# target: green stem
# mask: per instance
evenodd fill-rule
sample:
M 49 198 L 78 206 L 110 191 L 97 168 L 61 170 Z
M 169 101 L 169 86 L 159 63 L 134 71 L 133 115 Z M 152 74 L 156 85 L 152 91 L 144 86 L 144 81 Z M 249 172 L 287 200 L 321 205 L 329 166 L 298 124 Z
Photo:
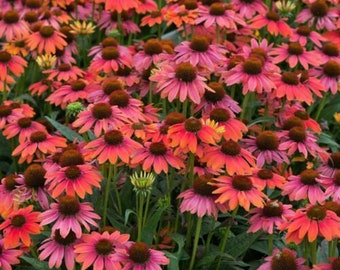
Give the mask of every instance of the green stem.
M 137 241 L 141 241 L 142 234 L 143 222 L 143 214 L 144 200 L 144 196 L 140 193 L 136 195 L 136 204 L 137 214 L 137 226 L 138 232 L 137 237 Z
M 328 253 L 329 258 L 334 257 L 335 257 L 337 246 L 338 239 L 335 239 L 329 242 L 329 255 Z
M 118 208 L 118 212 L 121 216 L 122 214 L 122 209 L 120 196 L 117 186 L 117 166 L 115 163 L 113 166 L 113 177 L 114 189 L 117 201 Z
M 199 217 L 197 221 L 196 230 L 194 241 L 194 245 L 193 247 L 192 254 L 190 262 L 189 270 L 192 270 L 194 266 L 195 259 L 197 251 L 198 243 L 200 235 L 202 224 L 203 218 L 201 217 Z
M 242 109 L 241 113 L 240 118 L 241 121 L 245 119 L 244 118 L 246 113 L 246 108 L 247 108 L 251 93 L 248 92 L 245 96 L 242 103 Z
M 188 177 L 190 185 L 192 186 L 194 182 L 194 169 L 195 155 L 191 152 L 189 152 L 188 161 Z
M 213 216 L 212 218 L 212 221 L 209 232 L 208 234 L 206 243 L 205 248 L 205 254 L 208 254 L 210 249 L 210 243 L 213 236 L 216 222 L 216 220 Z
M 227 225 L 225 233 L 220 246 L 220 252 L 224 253 L 226 245 L 228 237 L 229 237 L 230 229 L 232 225 L 234 219 L 235 219 L 238 209 L 238 207 L 236 207 L 233 211 L 231 215 L 231 220 L 229 224 Z M 220 269 L 221 261 L 222 257 L 220 255 L 218 262 L 217 268 L 215 269 L 219 270 Z
M 143 224 L 142 222 L 143 226 L 147 223 L 146 222 L 148 214 L 149 202 L 150 202 L 151 192 L 148 192 L 146 201 L 145 212 L 144 210 Z
M 268 255 L 271 255 L 272 254 L 273 246 L 273 234 L 269 234 L 268 237 Z
M 310 243 L 310 248 L 311 262 L 313 265 L 316 264 L 317 250 L 317 238 L 316 240 Z
M 318 121 L 322 111 L 324 108 L 326 104 L 328 95 L 327 92 L 322 99 L 317 109 L 317 111 L 314 119 L 317 121 Z
M 192 215 L 188 212 L 186 213 L 187 217 L 187 225 L 186 242 L 186 248 L 190 248 L 191 244 L 191 235 L 192 229 L 191 231 L 192 227 Z
M 114 165 L 110 164 L 108 166 L 108 176 L 106 180 L 106 183 L 104 197 L 103 217 L 102 221 L 104 227 L 106 225 L 107 211 L 109 197 L 110 191 L 111 181 L 113 173 L 113 166 Z

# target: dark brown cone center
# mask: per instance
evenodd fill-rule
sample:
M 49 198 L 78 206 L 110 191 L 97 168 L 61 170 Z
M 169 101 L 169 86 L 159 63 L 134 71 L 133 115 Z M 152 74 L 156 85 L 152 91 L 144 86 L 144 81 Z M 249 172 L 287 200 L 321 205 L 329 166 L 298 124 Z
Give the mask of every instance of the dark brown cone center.
M 135 242 L 130 248 L 128 252 L 129 256 L 130 259 L 134 262 L 138 264 L 142 264 L 147 262 L 149 260 L 150 256 L 150 252 L 148 247 L 146 243 L 142 242 Z

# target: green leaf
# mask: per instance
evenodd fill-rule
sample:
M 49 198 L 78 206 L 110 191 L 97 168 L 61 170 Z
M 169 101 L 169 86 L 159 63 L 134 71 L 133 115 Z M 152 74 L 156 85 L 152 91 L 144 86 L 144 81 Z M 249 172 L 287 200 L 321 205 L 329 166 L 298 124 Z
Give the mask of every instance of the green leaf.
M 30 264 L 31 265 L 32 265 L 31 269 L 40 270 L 51 270 L 51 268 L 49 267 L 47 262 L 38 260 L 38 259 L 25 256 L 22 256 L 21 259 Z
M 167 256 L 170 260 L 170 262 L 167 269 L 170 270 L 179 270 L 179 264 L 181 260 L 187 260 L 190 258 L 188 254 L 184 251 L 185 240 L 185 236 L 180 234 L 175 233 L 171 235 L 172 239 L 177 243 L 177 250 L 175 253 L 171 253 L 167 251 L 163 251 Z
M 323 144 L 331 148 L 332 152 L 336 152 L 339 151 L 340 147 L 340 145 L 328 134 L 324 132 L 322 132 L 319 136 L 318 142 L 319 144 Z
M 256 124 L 261 123 L 273 123 L 275 122 L 275 118 L 274 117 L 270 117 L 262 116 L 264 117 L 259 117 L 250 122 L 247 126 L 248 128 Z
M 152 244 L 153 237 L 156 230 L 159 222 L 163 214 L 167 209 L 166 207 L 159 207 L 153 214 L 146 224 L 145 225 L 142 230 L 142 241 L 150 245 Z
M 83 137 L 76 132 L 63 125 L 47 116 L 44 117 L 60 132 L 60 133 L 65 136 L 68 140 L 73 141 L 76 139 L 79 141 L 84 141 Z
M 137 216 L 136 212 L 131 209 L 126 209 L 125 213 L 124 224 L 124 225 L 128 225 L 127 224 L 130 214 L 135 214 L 133 215 Z
M 249 233 L 245 232 L 238 235 L 229 239 L 228 239 L 227 243 L 226 252 L 235 258 L 239 257 L 240 256 L 245 253 L 256 240 L 261 236 L 262 233 L 263 232 L 259 231 L 255 233 Z

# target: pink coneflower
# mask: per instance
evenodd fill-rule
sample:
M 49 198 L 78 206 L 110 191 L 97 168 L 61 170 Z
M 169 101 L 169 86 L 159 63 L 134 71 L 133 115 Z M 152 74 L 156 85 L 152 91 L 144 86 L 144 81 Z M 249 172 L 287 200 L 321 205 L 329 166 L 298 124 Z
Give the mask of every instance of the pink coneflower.
M 246 25 L 244 21 L 240 15 L 239 15 L 232 9 L 227 4 L 216 2 L 207 7 L 203 5 L 199 7 L 199 15 L 195 22 L 198 24 L 203 23 L 207 30 L 211 26 L 215 26 L 217 25 L 222 28 L 234 30 L 237 30 L 237 25 L 245 26 Z
M 153 11 L 148 15 L 143 16 L 141 20 L 140 26 L 146 26 L 153 27 L 154 25 L 158 25 L 162 24 L 163 21 L 165 21 L 166 9 L 161 9 L 160 11 L 158 10 Z
M 259 266 L 258 270 L 263 270 L 284 269 L 309 270 L 308 266 L 304 265 L 306 259 L 302 258 L 297 258 L 296 255 L 296 251 L 291 250 L 287 248 L 283 248 L 282 250 L 275 248 L 273 251 L 272 256 L 269 256 L 265 258 L 266 262 Z
M 327 210 L 324 206 L 314 205 L 307 205 L 306 207 L 298 209 L 293 216 L 288 217 L 288 221 L 283 222 L 278 229 L 282 231 L 287 229 L 286 238 L 287 243 L 293 242 L 298 245 L 306 238 L 308 242 L 312 242 L 316 240 L 317 236 L 322 236 L 328 241 L 338 238 L 340 234 L 340 218 L 333 211 Z
M 195 19 L 199 17 L 197 6 L 198 8 L 198 3 L 194 3 L 192 7 L 186 7 L 189 5 L 185 5 L 185 3 L 181 5 L 178 3 L 176 3 L 171 5 L 163 7 L 161 11 L 161 12 L 165 11 L 165 16 L 166 25 L 169 26 L 173 24 L 178 28 L 185 27 L 188 25 L 194 25 L 195 23 Z
M 76 197 L 65 195 L 66 196 L 60 197 L 57 203 L 52 203 L 50 206 L 51 209 L 47 210 L 40 214 L 41 222 L 40 224 L 43 226 L 51 223 L 56 221 L 52 228 L 52 232 L 59 230 L 61 237 L 65 238 L 71 231 L 75 233 L 76 237 L 79 238 L 82 236 L 82 231 L 81 224 L 88 231 L 90 231 L 90 226 L 99 227 L 95 219 L 100 219 L 100 216 L 95 213 L 91 205 L 86 202 L 80 203 Z
M 66 195 L 74 196 L 78 196 L 84 200 L 85 194 L 92 194 L 94 188 L 101 188 L 100 183 L 103 177 L 98 170 L 89 164 L 83 164 L 77 165 L 63 167 L 56 171 L 46 172 L 46 182 L 49 191 L 52 197 L 55 198 L 59 197 L 64 191 Z
M 138 0 L 133 0 L 129 1 L 123 0 L 108 0 L 106 1 L 105 2 L 105 10 L 116 11 L 120 13 L 122 13 L 122 11 L 126 11 L 130 9 L 132 9 L 138 7 Z
M 18 264 L 20 263 L 20 259 L 19 259 L 23 254 L 23 250 L 19 249 L 5 248 L 4 245 L 4 241 L 5 241 L 1 236 L 0 238 L 0 248 L 1 252 L 0 259 L 0 267 L 4 270 L 12 270 L 12 265 Z
M 122 269 L 120 261 L 115 261 L 113 258 L 117 248 L 122 248 L 127 242 L 130 236 L 127 234 L 120 234 L 119 230 L 111 233 L 106 231 L 101 234 L 97 232 L 91 232 L 91 234 L 84 234 L 81 239 L 81 243 L 76 244 L 74 251 L 76 254 L 76 261 L 82 264 L 82 269 L 86 269 L 92 266 L 95 270 L 116 269 Z
M 232 4 L 235 11 L 238 11 L 239 14 L 246 19 L 250 19 L 256 14 L 254 13 L 264 14 L 267 10 L 267 8 L 265 4 L 260 0 L 232 0 L 231 3 Z
M 317 133 L 321 133 L 321 128 L 318 122 L 311 118 L 307 112 L 306 112 L 304 107 L 299 103 L 289 105 L 288 103 L 285 107 L 285 109 L 283 112 L 280 116 L 282 122 L 283 122 L 292 117 L 297 117 L 294 119 L 298 118 L 298 120 L 302 121 L 303 126 L 307 129 L 309 129 Z
M 165 265 L 169 264 L 170 260 L 166 257 L 162 251 L 155 250 L 148 247 L 146 243 L 142 242 L 136 242 L 128 241 L 124 246 L 124 248 L 117 248 L 115 254 L 111 257 L 115 262 L 119 262 L 123 265 L 123 269 L 126 270 L 130 269 L 147 270 L 151 269 L 156 270 L 160 270 L 162 269 L 161 265 Z
M 222 77 L 227 85 L 232 85 L 242 83 L 243 87 L 242 93 L 245 95 L 248 91 L 252 92 L 263 93 L 263 91 L 267 92 L 271 92 L 276 87 L 273 81 L 278 75 L 275 71 L 263 69 L 263 61 L 255 56 L 251 56 L 244 61 L 238 64 L 233 68 L 227 71 L 222 73 Z
M 301 83 L 316 95 L 319 97 L 321 97 L 324 95 L 321 93 L 326 91 L 326 89 L 324 85 L 323 85 L 319 79 L 313 76 L 310 76 L 310 72 L 307 70 L 303 70 L 301 71 L 297 71 L 298 76 Z
M 154 0 L 140 0 L 138 1 L 138 5 L 135 9 L 137 14 L 144 14 L 148 12 L 152 12 L 157 10 L 158 9 L 157 4 Z
M 320 175 L 316 170 L 311 169 L 307 169 L 303 171 L 298 175 L 292 175 L 288 177 L 288 182 L 285 183 L 283 187 L 282 195 L 288 195 L 290 200 L 300 201 L 299 200 L 307 199 L 313 204 L 317 203 L 321 204 L 325 201 L 326 197 L 322 189 L 321 184 L 324 176 Z
M 64 64 L 61 64 L 57 67 L 53 69 L 45 70 L 44 69 L 43 73 L 48 74 L 47 80 L 67 81 L 74 80 L 78 80 L 78 79 L 83 77 L 85 73 L 85 72 L 78 67 L 63 63 Z
M 282 189 L 285 182 L 286 182 L 286 178 L 276 173 L 275 173 L 270 169 L 263 169 L 253 168 L 253 173 L 251 177 L 254 183 L 261 191 L 265 189 L 265 187 L 269 188 L 270 189 L 276 189 L 274 188 Z
M 121 18 L 119 22 L 117 11 L 113 11 L 109 12 L 107 11 L 103 11 L 99 20 L 98 23 L 99 28 L 105 30 L 106 35 L 109 35 L 110 31 L 115 30 L 119 27 L 121 27 L 121 30 L 123 35 L 140 33 L 139 32 L 141 31 L 137 24 L 133 21 L 131 19 L 132 15 L 132 11 L 124 11 L 120 14 Z
M 201 109 L 203 114 L 210 114 L 213 109 L 218 108 L 222 108 L 228 110 L 229 113 L 231 117 L 234 117 L 234 113 L 238 113 L 241 112 L 241 109 L 237 102 L 234 100 L 228 95 L 227 94 L 225 89 L 224 84 L 216 82 L 209 82 L 208 87 L 212 89 L 214 92 L 207 90 L 204 93 L 200 104 L 199 104 L 195 107 L 194 112 L 201 111 Z
M 129 119 L 132 121 L 145 121 L 145 118 L 143 112 L 143 103 L 141 100 L 133 98 L 131 96 L 127 91 L 123 90 L 116 90 L 111 93 L 109 97 L 109 101 L 110 105 L 115 106 L 117 106 L 120 111 Z
M 25 67 L 27 67 L 27 62 L 21 57 L 16 55 L 12 55 L 8 52 L 4 50 L 3 50 L 1 51 L 0 52 L 0 80 L 5 81 L 9 74 L 11 73 L 16 76 L 20 76 L 24 71 Z
M 284 204 L 277 200 L 268 200 L 262 208 L 257 208 L 251 209 L 249 213 L 253 215 L 249 219 L 250 226 L 247 232 L 255 233 L 261 229 L 265 232 L 269 234 L 273 234 L 275 228 L 282 224 L 282 222 L 287 220 L 287 217 L 294 215 L 294 211 L 291 209 L 293 205 L 288 204 Z
M 251 205 L 261 208 L 264 206 L 264 199 L 267 196 L 259 190 L 253 183 L 250 177 L 243 175 L 235 175 L 231 177 L 227 176 L 222 176 L 215 178 L 211 185 L 218 187 L 211 193 L 219 195 L 215 202 L 217 203 L 226 204 L 231 211 L 235 209 L 239 206 L 243 208 L 247 211 L 249 211 Z
M 67 43 L 65 40 L 65 35 L 58 31 L 53 28 L 52 26 L 48 25 L 42 25 L 39 30 L 31 34 L 27 37 L 27 45 L 32 51 L 36 49 L 39 54 L 55 54 L 57 49 L 62 50 L 63 50 L 66 45 L 67 47 Z
M 216 145 L 216 143 L 220 141 L 221 135 L 214 128 L 207 124 L 202 120 L 192 117 L 182 122 L 184 123 L 175 124 L 169 127 L 168 134 L 170 141 L 170 147 L 178 147 L 179 151 L 185 153 L 190 152 L 202 157 L 203 153 L 201 144 L 204 143 Z
M 187 211 L 193 214 L 197 214 L 197 216 L 201 218 L 204 216 L 212 216 L 217 219 L 219 211 L 225 212 L 229 209 L 223 204 L 215 203 L 217 196 L 212 193 L 216 188 L 209 184 L 210 181 L 212 181 L 212 177 L 208 175 L 200 175 L 194 182 L 192 188 L 186 190 L 178 195 L 177 199 L 183 199 L 180 204 L 180 210 L 182 214 Z
M 53 91 L 61 86 L 62 83 L 58 81 L 53 81 L 45 79 L 43 79 L 39 81 L 30 85 L 28 89 L 31 94 L 34 95 L 40 96 L 44 93 L 50 91 L 48 90 Z
M 292 156 L 293 154 L 297 152 L 303 155 L 307 159 L 308 155 L 315 157 L 319 155 L 320 153 L 324 151 L 317 143 L 318 138 L 311 132 L 307 130 L 303 127 L 295 126 L 286 131 L 279 132 L 280 141 L 281 141 L 279 148 L 281 150 L 287 151 L 288 156 Z
M 0 130 L 2 130 L 9 122 L 10 117 L 13 117 L 19 119 L 21 116 L 22 118 L 22 110 L 19 105 L 19 107 L 16 107 L 12 106 L 9 104 L 0 104 Z
M 333 257 L 329 259 L 329 263 L 321 263 L 313 265 L 313 266 L 312 270 L 335 270 L 339 268 L 340 264 L 340 258 L 339 256 L 337 257 Z
M 336 43 L 332 42 L 326 42 L 319 50 L 317 47 L 316 52 L 319 53 L 320 63 L 323 64 L 329 61 L 333 61 L 340 62 L 340 48 Z
M 323 46 L 322 45 L 321 41 L 322 42 L 326 41 L 327 39 L 317 32 L 312 30 L 310 27 L 306 26 L 300 26 L 295 29 L 292 30 L 293 32 L 290 38 L 290 41 L 293 42 L 297 42 L 303 46 L 306 46 L 309 40 L 311 42 L 319 47 Z
M 244 123 L 240 121 L 235 118 L 233 118 L 227 109 L 217 107 L 211 111 L 209 116 L 210 117 L 208 118 L 218 123 L 218 127 L 223 127 L 225 131 L 223 132 L 223 136 L 226 140 L 230 140 L 237 141 L 242 138 L 243 134 L 247 132 L 248 130 L 247 126 Z
M 334 201 L 338 203 L 340 203 L 340 169 L 337 169 L 334 173 L 333 177 L 326 177 L 322 179 L 321 178 L 321 183 L 325 188 L 325 195 L 327 198 L 331 197 L 333 202 Z
M 120 130 L 113 129 L 106 132 L 103 136 L 90 142 L 84 146 L 85 151 L 85 157 L 90 160 L 95 159 L 101 164 L 102 164 L 108 161 L 111 164 L 116 164 L 120 160 L 126 164 L 130 164 L 130 157 L 137 149 L 142 147 L 141 145 L 122 133 Z
M 340 152 L 334 152 L 330 154 L 325 161 L 318 169 L 318 170 L 321 174 L 326 176 L 329 177 L 333 177 L 338 169 L 340 169 Z
M 47 209 L 49 204 L 49 195 L 46 188 L 46 179 L 45 177 L 46 171 L 41 165 L 36 163 L 31 163 L 26 169 L 22 175 L 20 173 L 17 179 L 18 186 L 17 187 L 17 192 L 21 194 L 17 199 L 20 203 L 24 203 L 30 200 L 37 201 L 43 209 Z
M 165 133 L 161 132 L 161 128 L 160 124 L 153 124 L 155 123 L 148 124 L 141 122 L 133 122 L 135 123 L 127 124 L 121 127 L 121 131 L 124 135 L 129 137 L 133 137 L 144 142 L 146 141 L 150 141 L 151 140 L 157 142 L 162 140 L 167 133 L 168 132 Z M 162 137 L 162 139 L 159 138 Z
M 150 171 L 151 167 L 155 172 L 156 174 L 160 174 L 163 171 L 168 174 L 169 165 L 174 168 L 179 169 L 185 167 L 182 159 L 173 154 L 170 148 L 162 142 L 144 142 L 145 148 L 141 148 L 137 149 L 132 155 L 131 164 L 141 164 L 144 171 Z
M 2 14 L 2 20 L 0 20 L 0 38 L 1 38 L 5 37 L 6 41 L 19 40 L 24 38 L 28 36 L 29 32 L 29 28 L 27 23 L 23 20 L 20 19 L 20 15 L 19 14 L 16 10 L 12 9 L 8 10 Z
M 29 163 L 32 161 L 34 156 L 40 157 L 44 154 L 56 153 L 58 147 L 66 147 L 66 140 L 65 138 L 48 134 L 46 131 L 36 131 L 31 134 L 30 138 L 15 148 L 12 153 L 13 156 L 17 156 L 20 155 L 19 164 L 20 164 L 26 161 Z
M 198 175 L 198 176 L 207 175 L 211 175 L 216 176 L 221 175 L 226 172 L 225 171 L 221 169 L 217 169 L 215 170 L 209 167 L 207 167 L 206 163 L 202 161 L 202 158 L 200 158 L 197 156 L 195 156 L 194 165 L 194 173 Z
M 250 27 L 257 30 L 266 27 L 268 32 L 273 35 L 276 36 L 280 35 L 284 37 L 287 37 L 292 35 L 292 30 L 289 25 L 285 22 L 286 18 L 281 18 L 279 14 L 277 12 L 273 11 L 267 11 L 267 13 L 265 14 L 260 14 L 251 19 L 250 23 Z
M 44 240 L 39 248 L 39 260 L 45 260 L 49 257 L 48 261 L 48 265 L 51 269 L 55 267 L 59 269 L 64 261 L 67 270 L 73 270 L 75 265 L 75 255 L 74 248 L 75 244 L 80 242 L 76 237 L 74 232 L 70 231 L 66 237 L 62 237 L 59 230 L 56 230 L 50 237 Z
M 124 51 L 120 50 L 121 46 L 109 46 L 104 48 L 100 54 L 95 55 L 90 65 L 89 70 L 98 73 L 103 72 L 109 74 L 113 72 L 118 71 L 119 67 L 123 68 L 125 66 L 129 68 L 133 67 L 132 66 L 132 58 L 130 54 L 128 54 Z
M 295 21 L 298 23 L 303 23 L 307 22 L 309 27 L 310 26 L 316 25 L 316 29 L 318 30 L 322 30 L 326 28 L 326 29 L 330 31 L 336 29 L 335 18 L 339 17 L 338 16 L 337 11 L 336 9 L 330 9 L 326 1 L 322 0 L 319 0 L 315 1 L 306 1 L 310 8 L 302 10 L 297 16 Z
M 207 163 L 207 166 L 216 169 L 224 168 L 227 173 L 232 176 L 232 175 L 237 174 L 242 175 L 251 173 L 251 169 L 256 166 L 255 162 L 255 158 L 246 150 L 241 147 L 238 142 L 230 140 L 222 143 L 221 146 L 207 146 L 204 151 L 205 153 L 203 159 L 203 161 Z
M 327 61 L 321 68 L 317 68 L 313 69 L 310 73 L 312 76 L 316 76 L 320 78 L 320 81 L 324 86 L 326 90 L 330 90 L 333 95 L 335 95 L 338 91 L 338 83 L 340 79 L 340 61 L 336 61 L 330 60 L 332 61 Z
M 194 103 L 199 104 L 203 95 L 205 90 L 213 90 L 209 88 L 205 82 L 207 80 L 200 73 L 197 68 L 189 63 L 181 63 L 177 65 L 174 65 L 170 63 L 166 63 L 161 66 L 161 69 L 155 70 L 155 74 L 150 76 L 149 80 L 157 83 L 154 92 L 161 92 L 161 97 L 166 98 L 171 102 L 177 97 L 182 103 L 188 98 Z
M 292 42 L 288 44 L 283 44 L 269 52 L 270 55 L 275 55 L 277 56 L 273 58 L 273 63 L 278 64 L 276 63 L 280 63 L 284 61 L 288 62 L 290 68 L 294 68 L 295 67 L 300 63 L 303 67 L 303 68 L 307 70 L 309 69 L 309 65 L 315 66 L 319 66 L 320 62 L 318 61 L 320 60 L 318 54 L 313 51 L 306 51 L 304 47 L 300 44 L 297 42 Z
M 195 36 L 189 41 L 184 41 L 177 45 L 174 49 L 176 53 L 174 59 L 176 64 L 187 62 L 194 66 L 198 66 L 200 68 L 206 69 L 211 72 L 215 71 L 217 65 L 221 64 L 225 61 L 225 57 L 226 51 L 224 48 L 220 47 L 216 44 L 210 43 L 209 39 L 205 36 Z
M 247 149 L 257 157 L 257 166 L 262 168 L 264 164 L 270 164 L 274 161 L 280 164 L 284 162 L 289 164 L 289 160 L 286 153 L 279 149 L 280 141 L 279 143 L 279 138 L 276 132 L 267 130 L 269 131 L 263 131 L 256 136 L 250 136 L 242 141 L 247 145 Z
M 41 124 L 40 123 L 33 120 L 29 117 L 22 117 L 18 118 L 14 117 L 9 117 L 10 121 L 10 123 L 5 126 L 3 131 L 3 135 L 8 139 L 12 138 L 18 135 L 19 141 L 19 143 L 23 143 L 26 140 L 30 138 L 31 134 L 37 131 L 46 131 L 46 127 Z
M 96 103 L 101 102 L 108 101 L 109 97 L 109 95 L 113 92 L 117 90 L 122 90 L 124 89 L 124 85 L 122 81 L 118 79 L 109 77 L 100 82 L 100 85 L 93 82 L 95 86 L 95 90 L 88 94 L 88 101 L 92 103 Z
M 157 65 L 168 57 L 163 48 L 161 41 L 157 39 L 148 39 L 143 45 L 143 49 L 136 53 L 133 57 L 133 61 L 135 69 L 139 72 L 143 72 L 142 71 L 155 66 L 156 65 Z
M 140 83 L 141 80 L 140 75 L 137 71 L 130 67 L 124 66 L 123 67 L 119 67 L 117 71 L 115 73 L 115 77 L 120 80 L 126 85 L 129 87 L 134 86 L 134 84 L 137 88 L 137 91 L 141 91 L 142 93 L 142 90 L 138 90 L 139 87 L 143 87 L 139 84 L 139 85 L 136 84 Z M 147 90 L 149 86 L 149 82 L 147 82 Z M 129 92 L 131 92 L 130 89 Z
M 280 78 L 275 79 L 275 82 L 276 88 L 274 91 L 274 95 L 279 98 L 286 97 L 288 101 L 297 100 L 301 102 L 305 102 L 310 105 L 314 100 L 312 93 L 306 86 L 301 83 L 299 78 L 297 74 L 293 72 L 283 72 Z
M 18 199 L 20 195 L 20 191 L 18 191 L 17 187 L 19 183 L 17 182 L 17 178 L 20 176 L 16 174 L 10 174 L 3 178 L 2 178 L 0 186 L 0 194 L 1 198 L 0 205 L 0 214 L 2 218 L 6 218 L 13 210 L 13 209 L 17 209 L 20 203 Z
M 33 204 L 28 206 L 17 210 L 13 210 L 0 225 L 0 230 L 3 230 L 4 238 L 4 245 L 5 249 L 9 248 L 13 248 L 18 247 L 22 242 L 26 247 L 30 247 L 32 240 L 30 235 L 40 234 L 42 228 L 39 224 L 39 216 L 40 212 L 33 212 Z
M 95 86 L 87 81 L 82 79 L 77 79 L 79 80 L 73 80 L 69 82 L 69 84 L 64 85 L 59 88 L 47 97 L 46 101 L 47 101 L 57 106 L 61 106 L 62 110 L 66 108 L 67 104 L 80 100 L 87 100 L 89 94 L 93 91 Z
M 90 104 L 87 109 L 88 110 L 83 111 L 78 114 L 78 119 L 73 122 L 73 127 L 81 127 L 78 133 L 83 133 L 89 131 L 87 130 L 93 129 L 95 136 L 98 137 L 103 133 L 101 132 L 106 132 L 112 129 L 116 129 L 124 124 L 129 121 L 123 113 L 116 107 L 118 106 L 112 106 L 108 103 L 97 103 L 95 104 Z

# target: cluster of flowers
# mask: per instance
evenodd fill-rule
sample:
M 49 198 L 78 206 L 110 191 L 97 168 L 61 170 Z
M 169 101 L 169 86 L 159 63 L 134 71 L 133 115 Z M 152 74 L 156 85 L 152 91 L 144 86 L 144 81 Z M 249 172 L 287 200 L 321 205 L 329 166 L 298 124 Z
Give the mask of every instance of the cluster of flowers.
M 295 4 L 287 1 L 234 0 L 228 2 L 215 0 L 174 0 L 160 1 L 146 0 L 70 1 L 38 0 L 12 1 L 0 0 L 0 38 L 3 42 L 0 52 L 0 89 L 2 96 L 0 107 L 0 130 L 11 146 L 12 167 L 5 170 L 0 186 L 0 268 L 10 270 L 24 253 L 48 262 L 48 266 L 73 270 L 78 263 L 84 269 L 159 269 L 171 261 L 162 250 L 170 247 L 142 241 L 141 229 L 146 223 L 154 181 L 166 181 L 166 199 L 172 204 L 177 221 L 167 223 L 168 231 L 179 232 L 178 212 L 192 215 L 181 217 L 187 232 L 187 242 L 194 241 L 188 269 L 194 269 L 203 217 L 221 222 L 228 212 L 234 219 L 238 211 L 248 216 L 248 233 L 264 232 L 269 238 L 284 232 L 286 244 L 304 245 L 305 256 L 298 258 L 296 251 L 286 248 L 280 250 L 270 247 L 265 262 L 259 269 L 339 269 L 340 258 L 336 256 L 336 243 L 340 235 L 340 152 L 319 143 L 319 137 L 323 130 L 318 122 L 328 100 L 339 96 L 340 62 L 340 8 L 337 0 L 302 0 Z M 122 232 L 111 226 L 110 211 L 114 211 L 126 219 L 122 191 L 130 183 L 136 192 L 136 219 L 133 225 L 139 230 L 136 238 L 132 229 Z M 323 239 L 329 242 L 329 262 L 317 263 L 315 251 Z M 165 29 L 174 29 L 180 41 L 164 39 Z M 157 174 L 156 180 L 147 174 L 132 177 L 130 182 L 127 176 L 140 171 Z M 230 227 L 220 245 L 220 251 L 224 253 Z M 104 199 L 98 203 L 95 194 L 102 193 Z M 190 231 L 196 228 L 196 234 L 193 240 Z M 337 117 L 333 121 L 334 125 L 340 124 Z M 194 228 L 192 218 L 198 223 Z

